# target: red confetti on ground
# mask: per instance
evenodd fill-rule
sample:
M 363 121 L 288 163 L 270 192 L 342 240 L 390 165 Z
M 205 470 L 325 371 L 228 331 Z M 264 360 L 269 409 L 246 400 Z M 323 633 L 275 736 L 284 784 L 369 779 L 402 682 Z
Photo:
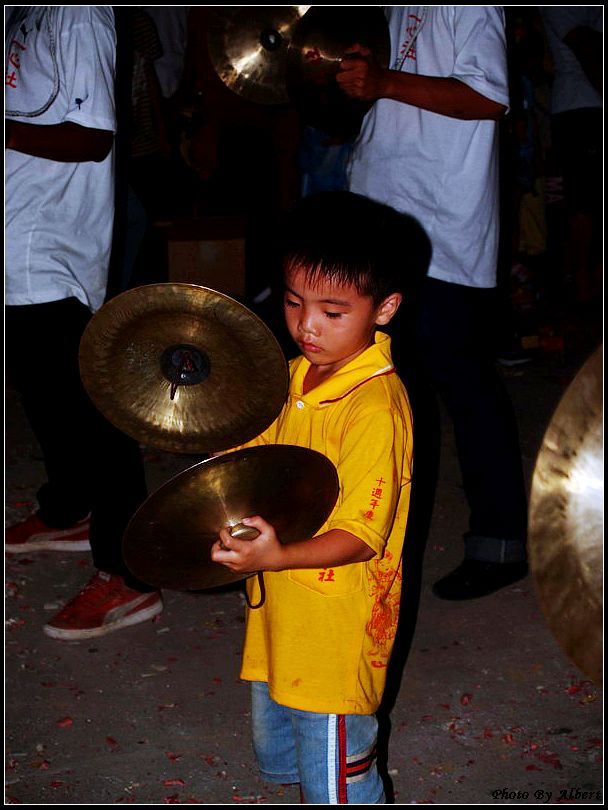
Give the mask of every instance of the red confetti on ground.
M 183 779 L 167 779 L 163 781 L 163 785 L 166 786 L 182 786 L 185 784 Z
M 62 781 L 58 780 L 55 780 L 50 782 L 50 786 L 54 788 L 59 788 L 64 786 L 66 784 Z
M 49 761 L 45 760 L 44 760 L 34 766 L 39 769 L 44 770 L 45 770 L 49 769 L 50 765 Z
M 61 728 L 65 728 L 69 727 L 73 725 L 73 721 L 71 717 L 66 717 L 56 721 L 56 725 Z
M 569 687 L 567 687 L 565 691 L 569 694 L 577 694 L 583 691 L 588 691 L 593 688 L 593 683 L 584 679 L 583 681 L 573 681 Z
M 460 703 L 463 705 L 468 705 L 471 701 L 473 696 L 470 694 L 466 693 L 462 695 L 460 699 Z
M 555 769 L 560 770 L 564 769 L 562 765 L 556 754 L 552 752 L 545 752 L 537 755 L 540 760 L 545 763 L 552 765 Z
M 118 748 L 120 747 L 118 743 L 114 738 L 110 736 L 106 736 L 105 740 L 108 745 L 113 748 Z
M 531 764 L 526 766 L 526 771 L 542 771 L 542 768 L 539 767 L 533 764 Z
M 170 761 L 175 762 L 181 759 L 181 755 L 178 755 L 173 752 L 165 752 L 165 755 Z
M 174 803 L 180 803 L 179 798 L 179 794 L 175 794 L 165 797 L 164 802 L 165 804 Z
M 505 743 L 510 744 L 514 743 L 513 742 L 513 735 L 509 733 L 503 735 L 502 739 Z
M 493 733 L 491 729 L 486 728 L 485 730 L 484 728 L 483 737 L 486 739 L 493 738 Z

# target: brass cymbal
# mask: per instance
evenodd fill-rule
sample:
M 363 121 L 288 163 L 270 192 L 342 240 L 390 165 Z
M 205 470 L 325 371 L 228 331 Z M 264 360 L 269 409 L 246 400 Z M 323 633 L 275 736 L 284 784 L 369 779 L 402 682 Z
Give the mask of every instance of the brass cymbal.
M 140 442 L 172 453 L 207 453 L 225 450 L 254 438 L 274 421 L 286 399 L 289 381 L 288 367 L 281 348 L 270 330 L 253 312 L 228 296 L 201 286 L 179 283 L 145 285 L 125 292 L 110 300 L 93 316 L 82 338 L 80 349 L 80 369 L 83 383 L 93 402 L 109 421 Z
M 329 134 L 350 139 L 358 134 L 363 117 L 371 107 L 371 103 L 350 98 L 340 89 L 335 77 L 348 49 L 356 43 L 369 48 L 373 56 L 382 67 L 388 67 L 390 56 L 390 35 L 385 15 L 380 7 L 336 7 L 314 6 L 309 9 L 297 25 L 288 47 L 286 83 L 289 97 L 299 110 L 304 120 Z
M 280 104 L 289 102 L 286 87 L 286 61 L 288 45 L 294 29 L 307 7 L 221 7 L 213 8 L 210 13 L 207 41 L 210 57 L 216 73 L 228 88 L 247 100 L 263 104 Z
M 311 538 L 321 527 L 333 509 L 339 492 L 338 476 L 334 465 L 322 454 L 305 448 L 288 445 L 265 445 L 238 450 L 204 461 L 179 474 L 149 497 L 132 518 L 123 538 L 123 555 L 128 568 L 141 580 L 160 588 L 195 590 L 215 587 L 246 578 L 251 574 L 236 574 L 210 559 L 210 551 L 222 527 L 238 525 L 243 518 L 260 515 L 273 524 L 283 544 Z
M 570 384 L 559 404 L 546 431 L 534 471 L 530 504 L 529 531 L 529 557 L 541 607 L 554 635 L 571 660 L 597 684 L 602 681 L 603 553 L 603 407 L 602 384 L 603 351 L 601 345 L 586 362 Z

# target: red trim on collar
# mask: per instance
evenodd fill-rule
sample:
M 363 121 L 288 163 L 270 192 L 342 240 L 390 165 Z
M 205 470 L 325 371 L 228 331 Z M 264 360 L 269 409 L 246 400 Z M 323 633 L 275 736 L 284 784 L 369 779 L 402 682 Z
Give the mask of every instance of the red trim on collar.
M 370 381 L 384 376 L 388 376 L 397 372 L 394 367 L 382 373 L 373 375 L 358 383 L 350 389 L 343 394 L 333 399 L 323 400 L 319 402 L 319 405 L 330 404 L 338 401 L 350 394 L 358 388 L 363 385 Z

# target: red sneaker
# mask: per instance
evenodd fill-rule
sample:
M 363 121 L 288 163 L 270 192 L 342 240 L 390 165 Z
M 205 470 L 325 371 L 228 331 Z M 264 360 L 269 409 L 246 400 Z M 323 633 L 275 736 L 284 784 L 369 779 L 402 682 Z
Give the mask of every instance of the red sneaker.
M 103 635 L 126 626 L 137 624 L 153 617 L 162 611 L 163 605 L 159 591 L 142 593 L 126 586 L 122 577 L 101 572 L 97 572 L 82 590 L 60 610 L 58 614 L 42 628 L 44 633 L 53 638 L 67 640 L 85 639 Z
M 89 537 L 90 523 L 89 516 L 69 527 L 64 529 L 55 529 L 45 524 L 36 514 L 32 514 L 26 519 L 5 530 L 5 552 L 18 553 L 42 550 L 83 551 L 90 549 Z

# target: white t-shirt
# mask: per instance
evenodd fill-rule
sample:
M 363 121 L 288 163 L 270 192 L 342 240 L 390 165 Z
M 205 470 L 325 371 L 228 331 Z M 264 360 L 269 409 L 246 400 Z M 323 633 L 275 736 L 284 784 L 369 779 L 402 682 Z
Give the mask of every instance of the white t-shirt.
M 491 120 L 460 120 L 387 99 L 379 99 L 366 116 L 352 154 L 349 169 L 349 186 L 352 191 L 363 194 L 416 217 L 425 229 L 431 241 L 433 251 L 429 277 L 468 286 L 486 288 L 495 287 L 499 231 L 497 123 Z M 509 102 L 504 23 L 504 13 L 501 7 L 469 7 L 465 6 L 403 7 L 386 7 L 391 39 L 391 69 L 428 76 L 456 78 L 486 97 L 506 106 Z M 403 245 L 404 271 L 407 272 L 408 245 Z
M 5 304 L 10 305 L 36 304 L 76 297 L 94 311 L 100 308 L 105 298 L 113 226 L 114 204 L 113 150 L 103 162 L 65 163 L 34 157 L 8 148 L 5 153 Z M 11 19 L 6 41 L 5 117 L 26 123 L 48 125 L 70 122 L 86 127 L 115 131 L 114 79 L 116 42 L 112 7 L 40 6 L 26 8 Z
M 555 69 L 551 97 L 551 112 L 555 114 L 581 108 L 600 108 L 604 105 L 602 98 L 587 78 L 581 65 L 574 53 L 563 40 L 570 31 L 579 26 L 587 27 L 599 32 L 603 32 L 603 6 L 553 6 L 539 8 L 545 27 Z

